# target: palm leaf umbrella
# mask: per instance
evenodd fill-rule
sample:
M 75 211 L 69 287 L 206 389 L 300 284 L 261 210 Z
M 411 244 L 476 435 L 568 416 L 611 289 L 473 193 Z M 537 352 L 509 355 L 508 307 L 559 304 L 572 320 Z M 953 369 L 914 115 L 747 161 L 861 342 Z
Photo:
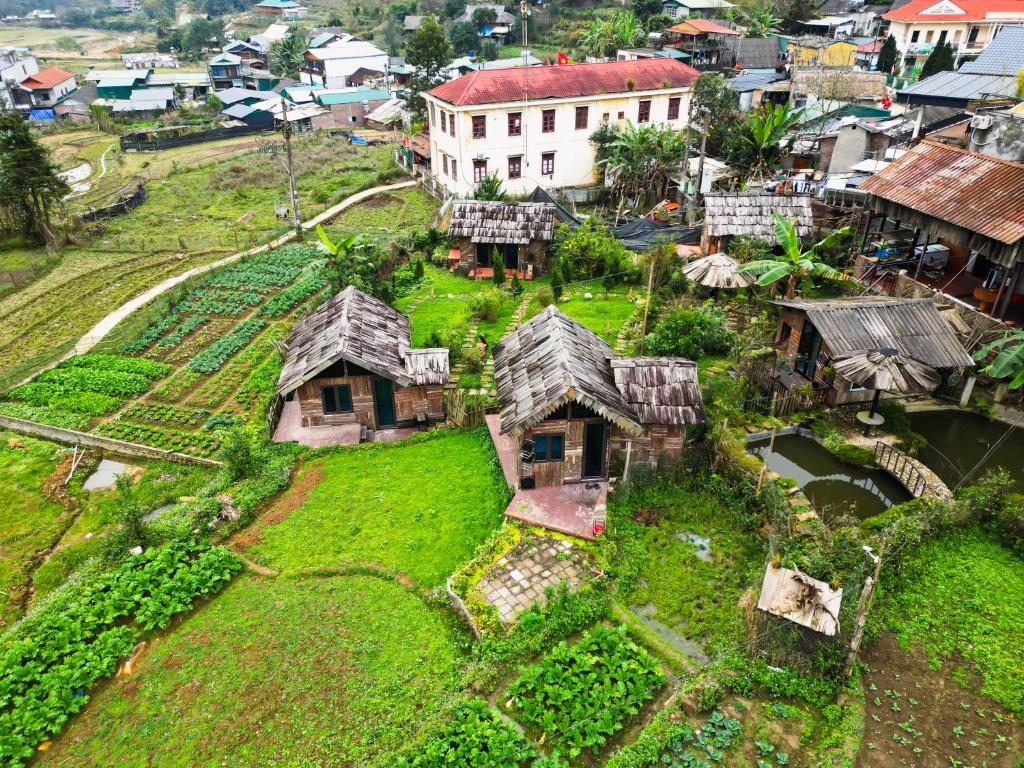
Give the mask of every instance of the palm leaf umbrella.
M 916 394 L 934 391 L 942 381 L 935 369 L 894 348 L 884 348 L 850 352 L 835 358 L 832 364 L 837 373 L 854 384 L 875 390 L 867 424 L 868 428 L 875 417 L 881 394 L 885 391 L 901 394 Z
M 753 277 L 739 272 L 739 262 L 724 253 L 715 253 L 695 260 L 682 268 L 683 275 L 697 283 L 707 287 L 732 289 L 747 287 L 754 281 Z

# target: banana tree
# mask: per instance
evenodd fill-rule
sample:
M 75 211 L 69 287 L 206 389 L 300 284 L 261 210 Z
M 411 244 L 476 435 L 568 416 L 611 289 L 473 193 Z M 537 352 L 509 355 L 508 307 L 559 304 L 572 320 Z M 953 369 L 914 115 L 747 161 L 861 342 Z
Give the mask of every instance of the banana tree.
M 772 285 L 784 279 L 786 280 L 785 298 L 790 299 L 795 296 L 798 281 L 806 277 L 819 277 L 831 280 L 841 280 L 844 276 L 839 270 L 817 259 L 819 253 L 829 248 L 850 232 L 849 227 L 837 230 L 805 251 L 801 251 L 801 243 L 796 228 L 796 219 L 788 220 L 776 212 L 773 215 L 773 229 L 776 238 L 783 251 L 782 256 L 776 259 L 766 259 L 753 261 L 741 266 L 739 273 L 757 276 L 756 284 L 762 286 Z
M 753 170 L 773 166 L 781 153 L 781 145 L 789 131 L 799 122 L 803 114 L 803 109 L 791 110 L 788 104 L 765 104 L 758 110 L 749 113 L 740 133 L 740 140 L 748 145 L 753 156 L 751 164 Z
M 982 362 L 995 352 L 995 356 L 991 363 L 980 371 L 997 379 L 1008 379 L 1007 385 L 1010 390 L 1017 389 L 1024 385 L 1024 330 L 1016 329 L 1008 332 L 1001 338 L 983 346 L 975 353 L 974 358 L 977 362 Z
M 351 265 L 347 263 L 355 254 L 355 247 L 359 238 L 355 235 L 350 235 L 336 242 L 332 241 L 319 223 L 316 227 L 316 232 L 328 255 L 327 263 L 329 280 L 333 292 L 337 292 L 346 281 L 346 275 L 353 271 L 359 272 L 358 268 L 353 270 Z

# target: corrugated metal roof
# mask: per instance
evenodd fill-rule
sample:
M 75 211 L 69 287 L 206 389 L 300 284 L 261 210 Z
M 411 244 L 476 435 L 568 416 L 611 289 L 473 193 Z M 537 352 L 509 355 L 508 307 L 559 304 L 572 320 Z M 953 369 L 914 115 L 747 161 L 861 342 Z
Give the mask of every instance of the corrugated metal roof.
M 899 91 L 897 100 L 908 102 L 923 98 L 970 101 L 987 96 L 996 96 L 1015 97 L 1017 85 L 1015 76 L 1001 76 L 948 71 L 944 71 L 931 76 Z
M 962 73 L 1013 76 L 1024 67 L 1024 26 L 1006 27 L 999 31 L 996 36 L 974 61 L 965 62 L 958 70 Z M 1024 14 L 1024 3 L 1021 3 L 1021 10 Z
M 779 305 L 804 311 L 827 345 L 833 358 L 845 354 L 867 350 L 893 348 L 924 364 L 940 369 L 972 367 L 974 362 L 930 299 L 905 299 L 894 297 L 871 296 L 842 299 L 801 300 L 779 301 Z
M 326 91 L 318 93 L 314 96 L 322 105 L 327 106 L 348 104 L 366 101 L 386 101 L 390 99 L 390 93 L 385 90 L 366 88 L 354 88 L 336 91 Z
M 862 184 L 860 188 L 882 199 L 905 207 L 1008 245 L 1018 243 L 1024 236 L 1024 165 L 925 140 Z
M 700 73 L 691 67 L 672 58 L 653 58 L 633 61 L 620 61 L 511 69 L 479 70 L 437 87 L 428 92 L 432 96 L 457 106 L 476 105 L 520 101 L 524 100 L 524 90 L 530 99 L 552 99 L 659 90 L 692 86 Z

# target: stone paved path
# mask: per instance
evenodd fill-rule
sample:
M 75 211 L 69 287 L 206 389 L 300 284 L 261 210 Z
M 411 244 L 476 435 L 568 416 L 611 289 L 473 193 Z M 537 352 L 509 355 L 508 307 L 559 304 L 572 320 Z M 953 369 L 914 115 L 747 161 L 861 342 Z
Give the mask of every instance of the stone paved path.
M 485 599 L 497 608 L 502 623 L 508 625 L 535 603 L 546 605 L 545 589 L 566 582 L 571 591 L 579 587 L 585 567 L 583 556 L 577 548 L 567 541 L 541 537 L 533 537 L 498 562 L 477 585 Z

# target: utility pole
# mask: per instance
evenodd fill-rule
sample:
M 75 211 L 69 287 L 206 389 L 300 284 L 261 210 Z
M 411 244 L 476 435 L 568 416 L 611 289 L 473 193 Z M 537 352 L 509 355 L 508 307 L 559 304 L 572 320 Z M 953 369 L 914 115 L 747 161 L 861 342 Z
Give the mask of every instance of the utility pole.
M 684 184 L 688 188 L 689 179 L 690 135 L 693 110 L 694 95 L 692 91 L 688 100 L 688 107 L 686 125 L 684 132 L 684 155 L 682 165 Z M 683 190 L 681 197 L 678 201 L 680 212 L 682 213 L 686 207 L 686 200 L 681 198 L 688 198 L 688 190 Z
M 289 184 L 295 230 L 297 238 L 301 240 L 303 235 L 300 205 L 295 179 L 291 141 L 292 135 L 292 126 L 288 114 L 288 100 L 282 96 L 283 118 L 282 134 L 284 138 L 286 153 L 286 167 Z

